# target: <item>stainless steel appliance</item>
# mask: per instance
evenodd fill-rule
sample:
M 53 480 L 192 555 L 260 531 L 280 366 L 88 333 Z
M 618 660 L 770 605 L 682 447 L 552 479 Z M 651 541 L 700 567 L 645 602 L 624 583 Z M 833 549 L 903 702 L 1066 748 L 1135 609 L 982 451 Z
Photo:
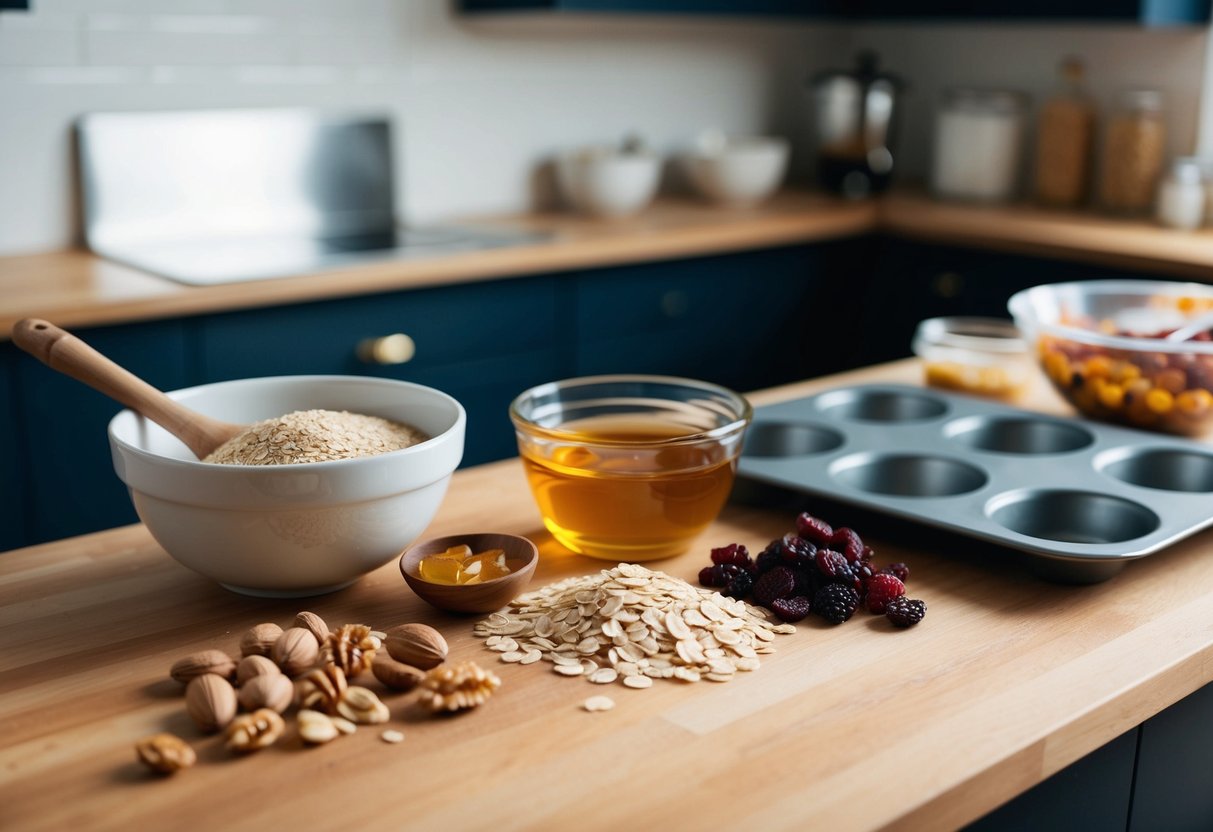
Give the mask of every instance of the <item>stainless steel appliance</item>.
M 817 171 L 819 183 L 827 189 L 851 197 L 861 197 L 887 189 L 894 169 L 892 146 L 898 96 L 905 84 L 895 76 L 878 70 L 876 55 L 866 52 L 859 55 L 856 69 L 843 71 L 831 70 L 819 73 L 811 79 L 817 143 Z
M 77 143 L 86 243 L 99 254 L 186 284 L 209 284 L 289 276 L 368 261 L 407 259 L 532 242 L 540 235 L 461 227 L 402 228 L 397 225 L 394 200 L 391 123 L 383 116 L 330 115 L 308 110 L 234 110 L 89 114 L 77 122 Z

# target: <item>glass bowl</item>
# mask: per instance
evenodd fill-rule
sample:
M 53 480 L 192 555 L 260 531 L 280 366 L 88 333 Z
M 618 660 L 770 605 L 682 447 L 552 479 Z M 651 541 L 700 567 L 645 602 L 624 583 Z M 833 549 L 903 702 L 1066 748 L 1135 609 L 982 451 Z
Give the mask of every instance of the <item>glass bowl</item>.
M 685 553 L 697 535 L 716 518 L 731 490 L 745 431 L 753 416 L 747 399 L 727 389 L 707 382 L 672 377 L 615 375 L 571 379 L 544 384 L 521 393 L 509 408 L 527 478 L 545 525 L 558 542 L 573 552 L 615 561 L 643 561 Z
M 944 317 L 924 320 L 918 326 L 912 344 L 913 352 L 923 360 L 925 382 L 930 386 L 1014 402 L 1022 396 L 1035 374 L 1027 350 L 1018 330 L 1010 320 L 976 317 Z
M 1213 287 L 1198 284 L 1155 281 L 1098 280 L 1037 286 L 1013 295 L 1007 305 L 1045 374 L 1060 394 L 1081 413 L 1089 417 L 1145 429 L 1199 437 L 1213 427 L 1213 337 L 1206 331 L 1187 341 L 1166 341 L 1166 334 L 1213 310 Z

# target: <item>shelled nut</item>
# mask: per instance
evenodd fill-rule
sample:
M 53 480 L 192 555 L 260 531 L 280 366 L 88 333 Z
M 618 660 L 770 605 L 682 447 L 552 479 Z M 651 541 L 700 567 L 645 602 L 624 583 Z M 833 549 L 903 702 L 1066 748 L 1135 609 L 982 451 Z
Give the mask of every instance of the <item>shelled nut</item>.
M 136 743 L 135 749 L 139 761 L 158 773 L 169 774 L 193 766 L 196 761 L 196 754 L 190 745 L 175 735 L 167 733 L 160 733 L 145 738 Z
M 285 722 L 277 712 L 264 707 L 252 713 L 238 716 L 229 724 L 225 733 L 225 744 L 228 749 L 241 752 L 250 752 L 267 747 L 275 742 L 282 734 L 285 729 Z
M 347 683 L 345 675 L 341 669 L 330 663 L 310 671 L 296 682 L 296 699 L 301 709 L 316 709 L 331 715 L 337 713 L 337 704 L 347 689 Z
M 255 677 L 265 675 L 281 675 L 281 670 L 271 659 L 260 655 L 250 655 L 242 658 L 236 668 L 236 682 L 238 686 L 242 686 Z
M 297 628 L 301 628 L 309 630 L 315 637 L 318 643 L 323 645 L 327 640 L 330 634 L 329 627 L 322 617 L 315 613 L 308 611 L 303 611 L 298 613 L 293 626 Z
M 298 712 L 297 718 L 299 735 L 306 742 L 312 744 L 321 744 L 326 743 L 339 736 L 341 732 L 331 717 L 318 711 L 305 709 Z
M 354 677 L 371 667 L 379 643 L 371 634 L 371 628 L 364 625 L 344 625 L 329 635 L 324 650 L 324 659 L 342 669 L 348 678 Z
M 343 717 L 357 724 L 376 724 L 385 722 L 391 717 L 387 707 L 371 690 L 358 686 L 349 686 L 337 704 L 337 711 Z
M 442 635 L 435 629 L 423 624 L 411 623 L 396 626 L 387 631 L 384 645 L 390 655 L 396 660 L 423 670 L 429 670 L 444 662 L 449 652 L 448 646 Z
M 388 687 L 400 691 L 412 691 L 425 676 L 425 672 L 415 667 L 397 661 L 385 653 L 376 654 L 372 667 L 372 672 L 379 681 Z

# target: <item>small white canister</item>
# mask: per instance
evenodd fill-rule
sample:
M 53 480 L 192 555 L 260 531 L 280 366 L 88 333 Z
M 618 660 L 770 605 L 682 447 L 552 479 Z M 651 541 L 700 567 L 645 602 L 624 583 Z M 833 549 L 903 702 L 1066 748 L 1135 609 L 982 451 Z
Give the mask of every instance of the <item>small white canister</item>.
M 1201 226 L 1204 220 L 1206 196 L 1202 166 L 1199 160 L 1192 158 L 1180 158 L 1175 160 L 1169 172 L 1160 182 L 1157 201 L 1157 219 L 1164 226 L 1184 230 L 1193 230 Z
M 933 193 L 939 197 L 996 202 L 1012 199 L 1018 190 L 1024 135 L 1024 115 L 1028 98 L 1024 94 L 1012 91 L 959 88 L 946 91 L 937 114 L 931 183 Z

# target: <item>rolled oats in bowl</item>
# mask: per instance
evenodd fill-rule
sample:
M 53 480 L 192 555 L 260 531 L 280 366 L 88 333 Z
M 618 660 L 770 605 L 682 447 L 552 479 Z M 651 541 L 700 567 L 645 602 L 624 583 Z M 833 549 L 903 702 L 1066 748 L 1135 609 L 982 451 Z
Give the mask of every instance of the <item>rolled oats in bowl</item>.
M 248 429 L 224 443 L 202 461 L 207 463 L 250 465 L 277 465 L 328 461 L 368 456 L 407 448 L 431 437 L 411 426 L 379 417 L 343 411 L 312 409 L 292 412 L 277 418 L 262 420 L 250 425 Z

